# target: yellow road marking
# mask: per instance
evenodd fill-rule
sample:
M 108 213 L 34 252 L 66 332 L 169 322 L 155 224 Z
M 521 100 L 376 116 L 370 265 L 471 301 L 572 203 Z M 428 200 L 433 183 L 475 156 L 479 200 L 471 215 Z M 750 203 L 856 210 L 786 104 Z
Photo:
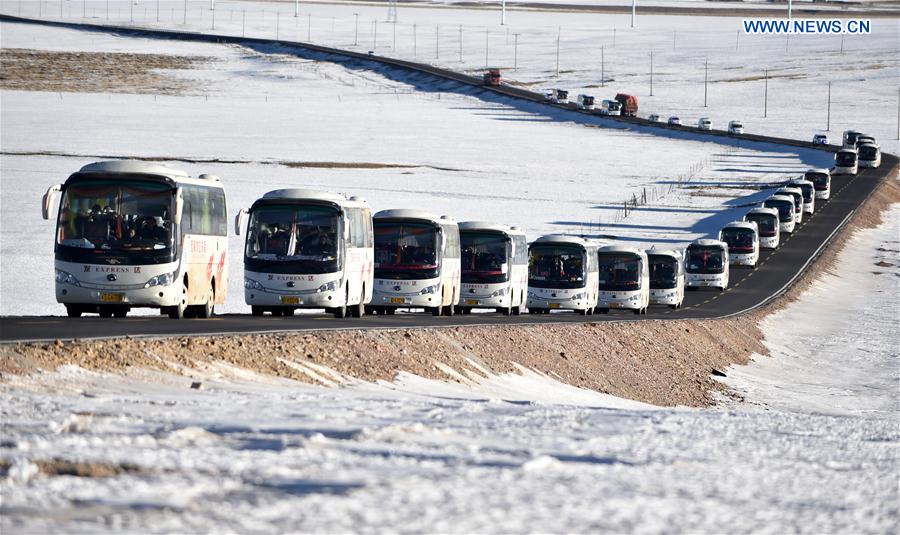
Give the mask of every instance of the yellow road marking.
M 39 325 L 58 324 L 62 322 L 61 320 L 55 320 L 51 321 L 32 321 L 22 322 L 23 325 Z

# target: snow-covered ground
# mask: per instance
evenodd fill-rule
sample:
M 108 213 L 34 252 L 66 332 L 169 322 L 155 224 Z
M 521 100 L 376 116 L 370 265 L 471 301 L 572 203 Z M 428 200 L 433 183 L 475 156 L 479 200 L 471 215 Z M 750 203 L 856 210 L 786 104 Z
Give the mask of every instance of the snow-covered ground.
M 13 24 L 1 24 L 3 48 L 175 54 L 214 58 L 200 69 L 171 73 L 195 84 L 189 94 L 177 96 L 2 91 L 0 139 L 3 151 L 0 205 L 0 314 L 63 313 L 55 301 L 51 282 L 53 223 L 40 220 L 39 201 L 46 188 L 63 180 L 82 165 L 106 157 L 155 157 L 194 174 L 208 172 L 224 177 L 232 214 L 271 189 L 300 186 L 363 195 L 377 209 L 416 206 L 463 220 L 490 219 L 526 228 L 530 238 L 558 231 L 607 236 L 637 244 L 677 246 L 714 233 L 768 194 L 756 186 L 829 164 L 829 153 L 761 144 L 717 144 L 713 138 L 687 133 L 655 133 L 650 129 L 620 125 L 548 108 L 393 70 L 372 71 L 354 62 L 338 64 L 221 45 L 160 41 Z M 228 302 L 221 312 L 244 311 L 241 254 L 232 254 Z M 406 164 L 412 168 L 297 168 L 284 165 L 291 162 L 317 162 Z M 622 202 L 646 192 L 649 206 L 622 219 Z M 191 163 L 177 160 L 227 160 L 247 163 Z M 241 237 L 231 237 L 231 251 L 242 251 Z
M 861 129 L 877 137 L 886 151 L 897 153 L 897 81 L 900 74 L 900 18 L 872 18 L 871 35 L 805 35 L 799 36 L 743 35 L 740 17 L 639 15 L 636 28 L 630 28 L 630 14 L 508 11 L 506 25 L 500 26 L 500 11 L 440 6 L 399 6 L 397 23 L 387 22 L 387 5 L 300 3 L 300 16 L 295 18 L 293 2 L 216 1 L 215 22 L 207 0 L 161 0 L 157 21 L 156 2 L 145 1 L 131 9 L 131 1 L 112 1 L 108 16 L 105 0 L 78 2 L 49 3 L 39 11 L 39 2 L 24 3 L 23 15 L 72 20 L 203 31 L 215 33 L 304 41 L 426 62 L 461 71 L 478 71 L 488 65 L 504 68 L 506 77 L 533 87 L 566 87 L 574 95 L 584 91 L 607 99 L 622 91 L 640 97 L 642 114 L 678 115 L 689 125 L 706 115 L 723 128 L 731 119 L 741 119 L 749 132 L 809 139 L 828 125 L 828 95 L 831 82 L 831 138 L 848 128 Z M 771 4 L 700 3 L 702 7 L 729 6 L 772 8 Z M 18 14 L 19 3 L 5 0 L 0 7 L 5 13 Z M 707 60 L 709 87 L 704 108 L 704 82 Z M 651 51 L 653 56 L 652 92 L 650 80 Z
M 71 367 L 27 378 L 7 376 L 2 384 L 3 439 L 0 459 L 9 467 L 0 487 L 3 532 L 394 532 L 490 533 L 531 532 L 637 532 L 894 533 L 900 519 L 898 488 L 897 333 L 898 209 L 896 205 L 885 226 L 861 233 L 840 256 L 833 275 L 826 275 L 808 294 L 765 323 L 771 356 L 744 369 L 727 372 L 751 404 L 704 410 L 654 408 L 568 387 L 536 374 L 494 377 L 451 385 L 402 374 L 394 383 L 369 384 L 349 381 L 339 388 L 311 387 L 214 364 L 192 375 L 204 383 L 201 391 L 189 388 L 191 379 L 135 370 L 126 376 L 98 374 Z M 829 331 L 792 330 L 820 311 L 843 311 L 848 295 L 870 297 L 893 314 L 870 314 L 857 323 L 833 322 L 834 312 L 824 314 Z M 46 476 L 65 460 L 85 471 L 121 470 L 113 477 Z M 847 342 L 865 335 L 868 344 Z M 878 260 L 894 265 L 872 267 Z

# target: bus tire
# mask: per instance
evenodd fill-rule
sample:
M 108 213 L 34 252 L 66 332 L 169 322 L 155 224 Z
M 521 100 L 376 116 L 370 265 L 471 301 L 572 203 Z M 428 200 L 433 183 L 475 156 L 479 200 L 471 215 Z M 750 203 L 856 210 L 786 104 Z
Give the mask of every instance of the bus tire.
M 361 295 L 359 297 L 359 302 L 351 308 L 351 316 L 355 318 L 362 318 L 365 314 L 364 295 L 365 297 L 365 288 L 363 287 Z
M 113 316 L 117 318 L 126 318 L 129 311 L 129 307 L 121 307 L 113 310 Z
M 167 313 L 170 319 L 184 319 L 187 315 L 187 307 L 183 301 L 178 305 L 172 306 L 167 308 Z
M 73 318 L 78 318 L 82 316 L 83 311 L 81 307 L 77 305 L 65 305 L 67 314 L 68 317 Z
M 295 312 L 295 309 L 291 308 L 283 308 L 282 311 L 282 316 L 287 317 L 293 316 Z
M 274 307 L 270 309 L 270 312 L 273 317 L 280 317 L 282 314 L 282 310 L 278 307 Z
M 512 313 L 515 317 L 521 315 L 524 309 L 524 301 L 525 300 L 521 301 L 519 305 L 512 308 Z
M 588 314 L 588 310 L 586 309 L 580 309 L 576 310 L 577 314 L 584 316 L 585 316 Z
M 331 312 L 335 318 L 340 319 L 346 318 L 348 315 L 347 311 L 349 311 L 345 303 L 343 306 L 337 307 L 331 309 Z
M 609 309 L 607 308 L 599 308 L 598 311 L 601 314 L 607 314 L 609 313 Z
M 197 305 L 195 309 L 196 313 L 196 317 L 201 318 L 210 318 L 214 316 L 215 296 L 214 289 L 211 287 L 208 294 L 207 299 L 205 303 L 201 305 Z
M 111 308 L 106 306 L 101 306 L 98 310 L 99 316 L 102 318 L 111 318 L 113 314 L 113 312 Z
M 452 304 L 446 305 L 443 308 L 443 315 L 449 317 L 450 317 L 454 316 L 455 312 L 455 303 L 450 303 Z
M 251 307 L 251 315 L 255 317 L 259 317 L 263 316 L 264 312 L 264 310 L 261 306 L 253 305 Z
M 431 311 L 432 316 L 433 316 L 437 317 L 443 315 L 443 307 L 441 306 L 437 306 L 435 307 L 431 307 L 430 311 Z
M 396 309 L 392 307 L 384 307 L 386 308 L 382 309 L 382 313 L 388 315 L 394 315 L 396 311 Z
M 679 305 L 677 304 L 672 304 L 668 306 L 670 307 L 668 308 L 673 309 L 678 309 L 679 307 Z

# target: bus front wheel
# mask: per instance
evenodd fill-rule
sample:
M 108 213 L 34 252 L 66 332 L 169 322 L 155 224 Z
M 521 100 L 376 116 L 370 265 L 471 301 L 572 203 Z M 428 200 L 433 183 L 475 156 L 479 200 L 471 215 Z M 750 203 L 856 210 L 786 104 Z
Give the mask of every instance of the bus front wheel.
M 432 316 L 438 317 L 443 315 L 443 306 L 435 306 L 437 307 L 432 307 L 431 310 Z
M 100 317 L 103 318 L 111 318 L 113 314 L 112 308 L 104 306 L 100 306 L 98 312 Z
M 252 305 L 251 308 L 251 315 L 255 317 L 259 317 L 263 316 L 264 312 L 264 310 L 261 306 Z
M 455 312 L 455 305 L 456 304 L 452 303 L 443 307 L 443 315 L 446 316 L 450 317 L 454 316 Z
M 182 319 L 186 317 L 187 307 L 183 299 L 180 304 L 170 307 L 169 306 L 167 311 L 169 318 L 174 319 Z
M 77 305 L 65 305 L 67 314 L 68 317 L 72 318 L 76 318 L 81 317 L 83 311 L 81 307 Z

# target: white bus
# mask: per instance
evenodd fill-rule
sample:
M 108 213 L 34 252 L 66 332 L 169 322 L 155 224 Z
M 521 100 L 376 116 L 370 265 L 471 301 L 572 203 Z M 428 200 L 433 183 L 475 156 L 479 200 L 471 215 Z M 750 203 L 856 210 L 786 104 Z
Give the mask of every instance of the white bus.
M 261 317 L 266 311 L 275 316 L 291 316 L 296 309 L 325 309 L 337 318 L 362 316 L 365 304 L 371 300 L 373 288 L 373 234 L 371 209 L 364 200 L 333 193 L 302 189 L 281 189 L 268 192 L 248 209 L 241 210 L 235 218 L 235 233 L 240 235 L 245 217 L 249 216 L 244 255 L 244 274 L 245 302 L 251 306 L 252 315 Z
M 835 165 L 831 173 L 833 175 L 856 175 L 858 171 L 858 155 L 856 149 L 840 149 L 835 155 Z
M 424 308 L 436 316 L 452 316 L 460 296 L 461 281 L 459 231 L 457 223 L 447 216 L 438 216 L 419 210 L 394 209 L 381 211 L 374 215 L 375 249 L 375 280 L 371 310 L 376 313 L 392 314 L 399 308 Z
M 673 309 L 681 308 L 684 298 L 685 278 L 683 258 L 683 252 L 674 250 L 662 250 L 650 249 L 646 251 L 649 268 L 649 285 L 650 291 L 649 300 L 650 304 L 666 305 Z
M 723 291 L 727 288 L 729 281 L 729 257 L 728 245 L 722 241 L 711 239 L 698 239 L 688 245 L 685 255 L 686 286 L 688 290 L 703 287 L 713 287 Z
M 777 209 L 779 220 L 780 233 L 785 233 L 789 234 L 793 233 L 796 225 L 794 217 L 795 213 L 795 202 L 793 196 L 783 195 L 773 195 L 767 199 L 762 203 L 762 207 L 767 208 L 772 208 Z
M 831 175 L 829 169 L 809 169 L 804 175 L 804 179 L 813 183 L 815 190 L 815 196 L 817 199 L 828 200 L 830 197 Z
M 780 195 L 792 197 L 794 201 L 794 220 L 796 224 L 802 223 L 804 211 L 804 202 L 802 190 L 798 187 L 790 186 L 777 189 L 774 193 L 774 195 Z
M 489 308 L 506 315 L 519 315 L 525 306 L 527 297 L 528 261 L 528 247 L 525 232 L 518 228 L 494 223 L 473 221 L 459 223 L 461 255 L 461 291 L 458 304 L 459 311 L 464 314 L 470 313 L 473 308 Z
M 742 266 L 754 268 L 759 260 L 760 244 L 757 226 L 755 222 L 745 221 L 735 221 L 727 224 L 720 230 L 718 239 L 728 245 L 730 266 Z
M 788 186 L 799 188 L 802 194 L 803 208 L 803 212 L 809 214 L 813 214 L 815 210 L 815 185 L 810 181 L 803 179 L 796 179 L 789 182 Z
M 595 97 L 591 95 L 583 94 L 579 94 L 576 101 L 578 109 L 589 110 L 595 110 Z
M 646 314 L 650 299 L 649 266 L 647 255 L 643 250 L 632 247 L 613 245 L 608 245 L 598 249 L 598 271 L 599 277 L 598 296 L 596 310 L 603 314 L 607 314 L 610 309 L 622 309 L 633 310 L 635 314 Z
M 579 237 L 564 235 L 545 235 L 532 242 L 529 248 L 529 269 L 527 306 L 530 314 L 546 314 L 555 309 L 574 310 L 583 315 L 592 314 L 597 304 L 598 283 L 597 254 L 598 245 Z
M 60 194 L 55 244 L 56 299 L 65 305 L 69 317 L 78 317 L 84 313 L 99 313 L 101 317 L 125 317 L 132 308 L 143 307 L 158 308 L 172 318 L 212 316 L 215 304 L 224 304 L 227 287 L 227 224 L 225 191 L 219 177 L 204 175 L 194 178 L 181 171 L 159 164 L 134 161 L 108 161 L 89 164 L 70 176 L 64 184 L 50 187 L 43 199 L 43 217 L 48 220 L 55 197 Z
M 775 208 L 758 207 L 750 210 L 745 216 L 744 220 L 755 223 L 757 226 L 760 248 L 775 249 L 779 246 L 780 238 L 779 211 Z
M 881 153 L 880 146 L 874 143 L 861 143 L 858 148 L 858 168 L 876 168 L 880 166 L 881 160 Z

